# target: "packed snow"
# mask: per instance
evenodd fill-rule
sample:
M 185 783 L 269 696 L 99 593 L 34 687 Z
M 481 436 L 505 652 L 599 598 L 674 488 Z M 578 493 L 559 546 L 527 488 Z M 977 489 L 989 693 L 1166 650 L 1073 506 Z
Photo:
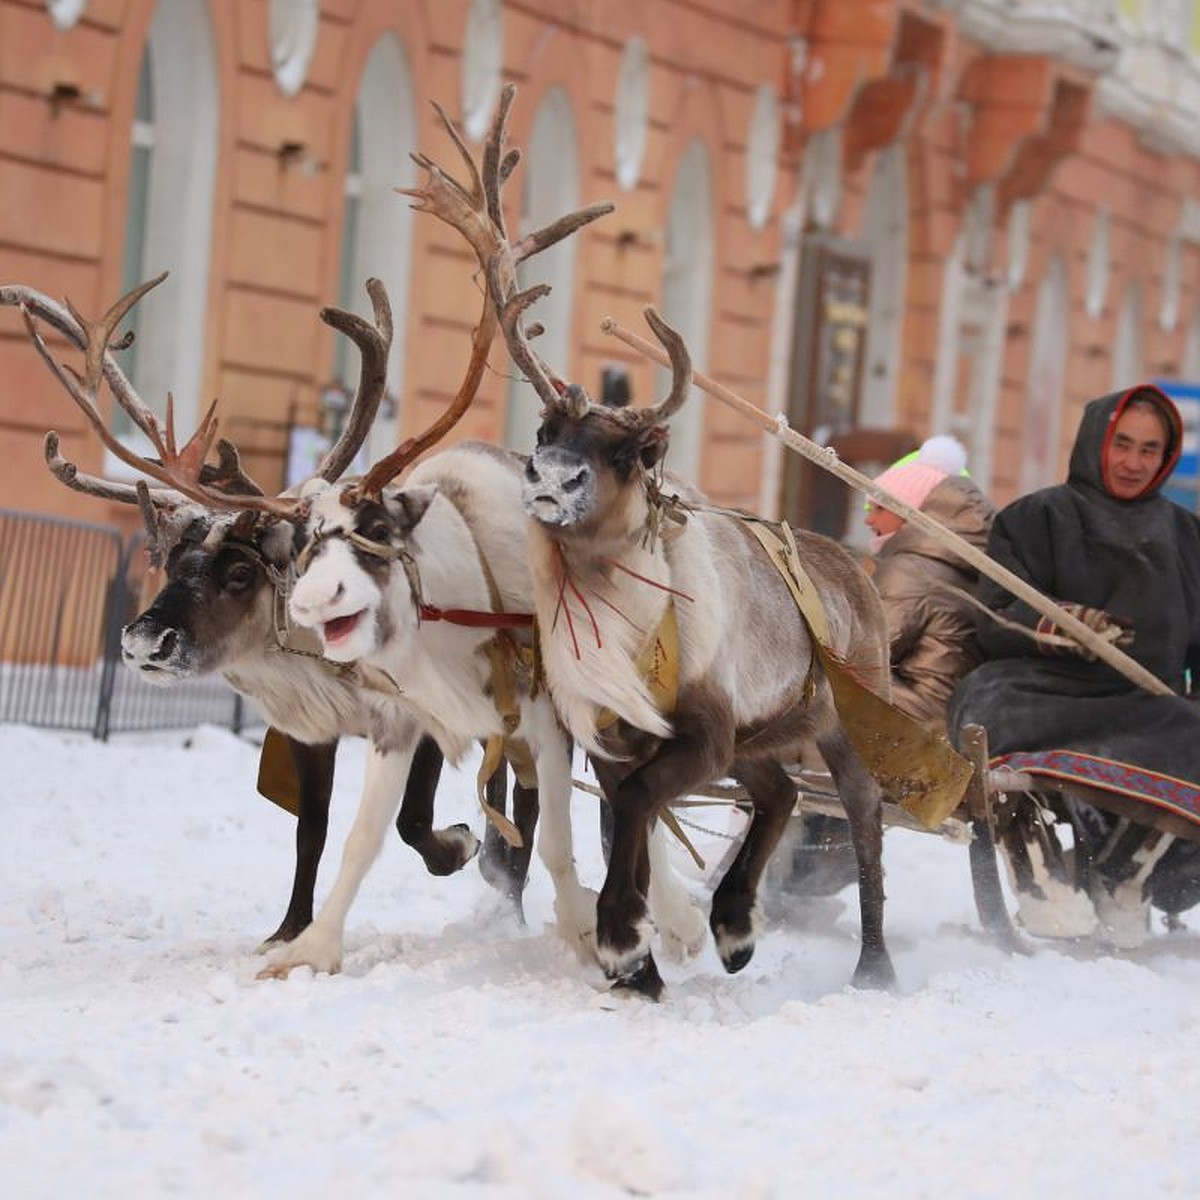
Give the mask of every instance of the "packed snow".
M 107 743 L 18 726 L 0 726 L 5 785 L 0 882 L 0 1194 L 11 1197 L 338 1197 L 749 1200 L 801 1197 L 1195 1196 L 1200 1165 L 1200 1125 L 1190 1108 L 1200 1089 L 1200 937 L 1161 929 L 1143 950 L 1122 956 L 1040 942 L 1029 957 L 1010 956 L 983 939 L 973 908 L 965 848 L 929 835 L 887 832 L 888 939 L 901 984 L 891 995 L 849 988 L 858 948 L 855 896 L 785 904 L 777 893 L 755 958 L 739 976 L 726 976 L 711 946 L 689 964 L 661 963 L 668 988 L 661 1004 L 610 994 L 597 968 L 580 963 L 553 932 L 550 884 L 535 860 L 522 928 L 472 864 L 450 879 L 429 878 L 417 856 L 391 835 L 350 916 L 343 973 L 259 982 L 256 946 L 281 918 L 290 886 L 294 821 L 254 792 L 257 747 L 222 730 L 118 737 Z M 343 745 L 318 900 L 331 882 L 362 779 L 363 745 Z M 675 859 L 699 899 L 728 843 L 729 811 L 701 810 L 693 836 L 711 865 L 705 873 Z M 443 776 L 438 817 L 482 828 L 469 764 Z M 580 873 L 596 887 L 602 871 L 594 798 L 578 792 L 575 805 Z

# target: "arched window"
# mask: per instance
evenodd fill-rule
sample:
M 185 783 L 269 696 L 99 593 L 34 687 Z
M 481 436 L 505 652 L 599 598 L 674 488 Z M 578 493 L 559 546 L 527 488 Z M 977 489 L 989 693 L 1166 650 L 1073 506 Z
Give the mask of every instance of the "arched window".
M 762 228 L 769 218 L 774 195 L 781 137 L 781 115 L 778 97 L 772 85 L 764 83 L 757 89 L 755 103 L 747 138 L 746 203 L 748 221 L 752 228 Z
M 177 430 L 189 432 L 196 424 L 203 371 L 212 210 L 219 114 L 214 44 L 206 5 L 186 0 L 159 0 L 141 65 L 135 117 L 132 126 L 122 286 L 128 288 L 165 269 L 171 272 L 167 280 L 141 302 L 135 316 L 137 339 L 126 362 L 138 392 L 153 409 L 164 415 L 167 392 L 174 395 Z M 120 413 L 114 421 L 119 434 L 140 445 L 141 440 Z M 121 471 L 114 459 L 106 468 Z
M 139 76 L 131 138 L 129 181 L 127 197 L 127 228 L 122 267 L 122 290 L 126 291 L 144 281 L 148 274 L 145 261 L 146 249 L 144 231 L 147 227 L 150 195 L 150 175 L 153 158 L 154 138 L 154 100 L 151 52 L 148 46 L 143 55 Z M 137 363 L 142 346 L 141 306 L 131 309 L 124 326 L 135 335 L 133 343 L 124 353 L 122 367 L 136 385 L 138 377 Z M 118 408 L 114 416 L 118 432 L 123 434 L 132 430 L 132 423 L 124 410 Z
M 1111 212 L 1104 206 L 1095 212 L 1088 260 L 1085 299 L 1085 312 L 1092 317 L 1097 317 L 1103 312 L 1106 301 L 1111 269 Z
M 406 198 L 396 195 L 394 188 L 412 185 L 415 172 L 408 152 L 417 143 L 411 78 L 404 50 L 398 39 L 391 33 L 383 35 L 372 49 L 364 69 L 355 106 L 344 191 L 345 197 L 339 283 L 339 306 L 369 317 L 372 309 L 365 288 L 366 279 L 375 275 L 385 284 L 392 307 L 394 334 L 387 375 L 387 397 L 364 447 L 364 459 L 375 460 L 395 445 L 397 434 L 397 399 L 402 393 L 410 269 L 412 211 Z M 342 334 L 332 334 L 334 384 L 350 398 L 358 380 L 359 363 L 357 351 Z
M 1069 298 L 1067 272 L 1061 256 L 1054 255 L 1039 288 L 1035 314 L 1035 332 L 1029 373 L 1022 443 L 1020 490 L 1025 493 L 1058 481 L 1057 467 L 1062 411 L 1065 401 L 1065 385 L 1068 348 Z
M 698 137 L 687 147 L 675 176 L 667 222 L 662 309 L 665 320 L 682 334 L 696 369 L 703 369 L 707 359 L 714 261 L 713 204 L 709 157 L 705 145 Z M 701 458 L 704 422 L 703 396 L 693 387 L 686 403 L 672 421 L 668 467 L 688 479 L 698 480 Z M 670 387 L 670 372 L 661 367 L 656 373 L 657 396 L 635 398 L 635 403 L 654 403 L 663 398 Z
M 472 0 L 467 15 L 461 66 L 463 120 L 467 136 L 480 141 L 487 132 L 495 103 L 500 93 L 503 56 L 503 22 L 500 0 Z
M 1194 314 L 1188 330 L 1184 351 L 1183 372 L 1183 378 L 1193 381 L 1200 380 L 1200 310 Z
M 889 427 L 894 423 L 895 398 L 905 306 L 904 297 L 908 218 L 907 177 L 902 144 L 894 144 L 881 152 L 876 159 L 866 206 L 863 235 L 871 257 L 871 276 L 862 401 L 859 423 L 866 426 Z
M 639 179 L 647 141 L 649 118 L 649 53 L 644 39 L 635 35 L 626 45 L 622 55 L 614 104 L 616 178 L 620 187 L 627 191 L 635 187 Z
M 535 230 L 580 206 L 579 161 L 575 124 L 568 98 L 562 87 L 549 90 L 535 112 L 522 188 L 521 233 Z M 520 273 L 522 288 L 541 281 L 550 285 L 552 291 L 531 310 L 530 318 L 541 323 L 546 331 L 536 342 L 537 352 L 556 370 L 568 374 L 570 365 L 574 262 L 579 237 L 569 237 L 534 257 Z M 514 380 L 509 388 L 505 435 L 506 445 L 523 452 L 531 452 L 540 420 L 538 400 L 524 380 Z
M 46 0 L 46 7 L 55 26 L 60 29 L 69 29 L 80 19 L 86 6 L 86 0 Z
M 1142 296 L 1140 283 L 1134 280 L 1126 287 L 1122 300 L 1118 321 L 1112 361 L 1112 388 L 1116 389 L 1130 387 L 1143 381 L 1143 371 L 1141 354 Z

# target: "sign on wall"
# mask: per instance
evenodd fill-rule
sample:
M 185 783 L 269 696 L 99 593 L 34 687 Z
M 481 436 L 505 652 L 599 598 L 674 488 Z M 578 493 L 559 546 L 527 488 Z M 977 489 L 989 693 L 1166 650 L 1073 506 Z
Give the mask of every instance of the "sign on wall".
M 1183 419 L 1184 427 L 1184 442 L 1179 462 L 1163 490 L 1165 496 L 1192 512 L 1200 512 L 1200 383 L 1159 379 L 1152 382 L 1175 402 Z
M 791 426 L 823 445 L 855 428 L 859 420 L 870 294 L 871 266 L 866 249 L 823 234 L 809 234 L 803 242 L 797 293 L 788 419 Z M 794 456 L 786 456 L 782 512 L 789 522 L 836 537 L 845 532 L 845 485 Z

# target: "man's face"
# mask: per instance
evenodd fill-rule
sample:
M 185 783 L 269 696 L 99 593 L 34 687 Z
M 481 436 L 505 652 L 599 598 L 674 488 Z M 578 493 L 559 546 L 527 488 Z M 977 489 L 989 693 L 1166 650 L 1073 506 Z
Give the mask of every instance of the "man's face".
M 1130 407 L 1119 417 L 1108 447 L 1105 474 L 1106 484 L 1111 494 L 1118 499 L 1131 499 L 1141 494 L 1161 468 L 1166 451 L 1166 431 L 1164 422 L 1157 413 L 1142 407 Z

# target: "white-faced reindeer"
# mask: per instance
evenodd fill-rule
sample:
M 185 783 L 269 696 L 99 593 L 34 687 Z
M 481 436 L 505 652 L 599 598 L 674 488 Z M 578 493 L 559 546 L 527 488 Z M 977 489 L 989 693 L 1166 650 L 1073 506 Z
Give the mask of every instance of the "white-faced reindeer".
M 59 481 L 84 494 L 143 507 L 152 558 L 166 566 L 167 584 L 144 612 L 126 627 L 121 644 L 126 663 L 150 682 L 164 684 L 217 671 L 257 705 L 271 724 L 285 734 L 299 784 L 296 859 L 291 897 L 282 922 L 263 944 L 291 940 L 311 922 L 316 874 L 325 843 L 337 738 L 367 732 L 356 677 L 320 659 L 314 639 L 286 626 L 286 588 L 292 568 L 294 530 L 244 473 L 232 445 L 220 442 L 220 464 L 213 468 L 193 453 L 199 470 L 194 481 L 179 462 L 112 356 L 103 352 L 124 314 L 157 280 L 123 298 L 97 323 L 29 288 L 0 288 L 0 302 L 20 305 L 29 316 L 52 326 L 86 352 L 89 365 L 81 379 L 54 363 L 41 337 L 31 328 L 35 344 L 96 428 L 104 429 L 94 403 L 100 370 L 123 408 L 154 444 L 163 443 L 162 461 L 149 465 L 160 481 L 176 484 L 152 489 L 85 475 L 59 455 L 57 433 L 46 435 L 46 462 Z M 366 284 L 374 310 L 374 323 L 338 309 L 322 309 L 321 318 L 353 340 L 362 354 L 359 384 L 346 427 L 319 467 L 320 478 L 339 479 L 364 440 L 381 399 L 392 332 L 390 306 L 379 280 Z M 450 874 L 470 859 L 479 844 L 465 825 L 433 829 L 434 797 L 443 759 L 434 741 L 425 737 L 420 744 L 396 825 L 403 839 L 419 852 L 432 875 Z M 486 873 L 518 903 L 526 864 L 505 847 L 506 854 L 494 852 Z M 536 823 L 537 794 L 516 786 L 513 812 L 519 829 L 528 834 Z M 489 802 L 503 809 L 505 772 L 500 770 L 489 785 Z M 143 461 L 118 442 L 113 450 L 140 470 Z
M 511 739 L 526 747 L 535 765 L 541 804 L 539 851 L 555 882 L 558 929 L 578 948 L 594 954 L 595 894 L 579 884 L 572 859 L 569 803 L 572 784 L 570 746 L 548 694 L 537 690 L 528 667 L 532 600 L 521 498 L 523 460 L 496 448 L 467 444 L 420 463 L 399 490 L 387 486 L 414 456 L 405 447 L 373 467 L 362 482 L 345 487 L 315 483 L 303 491 L 308 507 L 307 537 L 289 607 L 296 621 L 319 631 L 326 658 L 367 663 L 395 681 L 399 692 L 428 715 L 428 725 L 447 754 L 461 753 L 475 738 Z M 473 183 L 468 191 L 426 158 L 417 158 L 429 175 L 421 197 L 428 204 L 448 193 L 437 214 L 462 232 L 462 222 L 446 217 L 456 202 L 483 200 L 502 238 L 485 244 L 466 235 L 485 264 L 502 254 L 513 277 L 518 261 L 568 235 L 610 208 L 603 204 L 571 214 L 510 247 L 504 238 L 498 188 L 516 163 L 516 151 L 485 153 L 482 179 L 462 142 L 455 140 Z M 347 908 L 376 853 L 392 811 L 382 794 L 364 795 L 330 898 L 305 933 L 273 960 L 281 973 L 300 962 L 318 966 L 338 952 Z M 693 952 L 703 939 L 703 921 L 682 892 L 665 890 L 672 877 L 663 860 L 653 905 L 665 943 L 676 953 Z M 411 740 L 398 735 L 393 699 L 382 692 L 372 696 L 377 744 L 385 735 L 388 754 L 411 755 Z M 512 100 L 512 88 L 504 89 L 496 121 L 501 132 Z
M 530 349 L 520 325 L 524 312 L 546 289 L 516 290 L 502 262 L 488 272 L 509 352 L 542 401 L 542 422 L 524 481 L 524 504 L 530 518 L 529 551 L 544 668 L 557 706 L 573 736 L 589 750 L 615 819 L 609 868 L 598 905 L 598 953 L 612 979 L 656 996 L 662 985 L 649 948 L 646 899 L 648 823 L 672 801 L 718 777 L 731 776 L 745 785 L 755 809 L 746 839 L 713 897 L 710 924 L 727 971 L 738 971 L 752 955 L 759 925 L 758 882 L 794 806 L 795 790 L 782 765 L 799 760 L 803 743 L 812 738 L 825 758 L 849 818 L 859 867 L 863 946 L 853 980 L 860 985 L 884 986 L 895 978 L 882 933 L 881 794 L 842 727 L 808 627 L 787 584 L 742 515 L 709 507 L 693 492 L 672 503 L 655 477 L 668 443 L 668 423 L 687 397 L 691 363 L 682 339 L 649 309 L 646 317 L 673 364 L 672 392 L 659 405 L 638 410 L 593 404 L 581 387 L 563 384 Z M 858 679 L 886 698 L 889 690 L 886 626 L 878 594 L 850 556 L 830 540 L 801 531 L 796 536 L 800 563 L 817 590 L 829 624 L 829 650 L 853 666 Z M 652 692 L 641 661 L 648 649 L 663 652 L 678 635 L 677 693 L 668 705 Z

